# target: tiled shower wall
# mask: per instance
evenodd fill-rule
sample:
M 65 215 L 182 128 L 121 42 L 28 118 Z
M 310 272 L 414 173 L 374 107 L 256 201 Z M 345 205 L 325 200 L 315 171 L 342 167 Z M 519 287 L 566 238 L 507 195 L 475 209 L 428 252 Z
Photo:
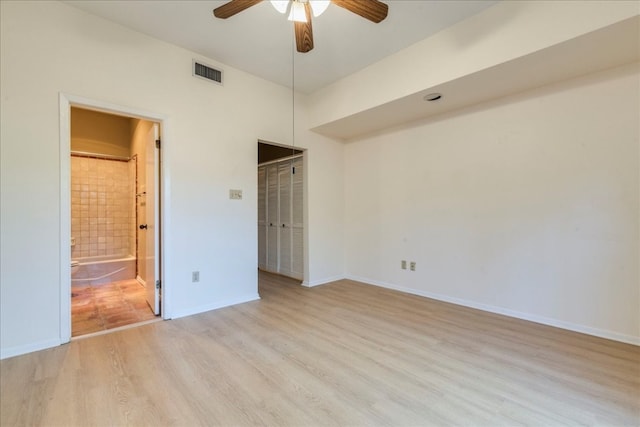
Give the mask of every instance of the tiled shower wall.
M 135 255 L 135 161 L 121 161 L 71 156 L 71 236 L 75 238 L 76 243 L 72 250 L 72 259 L 92 256 L 122 256 Z

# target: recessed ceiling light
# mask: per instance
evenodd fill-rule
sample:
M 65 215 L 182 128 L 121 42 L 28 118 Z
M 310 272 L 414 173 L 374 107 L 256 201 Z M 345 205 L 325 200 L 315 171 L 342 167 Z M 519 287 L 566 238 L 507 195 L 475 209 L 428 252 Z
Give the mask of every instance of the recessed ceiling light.
M 442 98 L 442 94 L 438 93 L 431 93 L 423 97 L 423 99 L 426 101 L 431 102 L 436 101 Z

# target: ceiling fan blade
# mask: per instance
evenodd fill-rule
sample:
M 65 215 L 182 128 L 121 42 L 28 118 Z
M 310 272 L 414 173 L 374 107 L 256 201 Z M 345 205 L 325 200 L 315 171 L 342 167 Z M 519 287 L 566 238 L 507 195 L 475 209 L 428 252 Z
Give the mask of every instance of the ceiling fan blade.
M 298 52 L 304 53 L 308 52 L 313 49 L 313 37 L 311 15 L 311 10 L 310 5 L 308 2 L 304 4 L 305 8 L 307 22 L 294 22 L 294 27 L 296 42 L 296 47 Z
M 388 11 L 388 5 L 378 0 L 331 0 L 333 4 L 346 9 L 358 15 L 375 23 L 379 23 L 387 17 Z
M 248 8 L 261 2 L 263 0 L 232 0 L 227 3 L 213 10 L 213 13 L 216 18 L 226 19 Z

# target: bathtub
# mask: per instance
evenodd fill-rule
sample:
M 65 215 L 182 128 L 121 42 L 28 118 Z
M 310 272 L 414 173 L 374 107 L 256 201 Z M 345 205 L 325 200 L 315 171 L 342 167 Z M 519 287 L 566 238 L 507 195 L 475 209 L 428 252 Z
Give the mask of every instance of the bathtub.
M 122 280 L 135 279 L 136 275 L 136 258 L 130 255 L 126 256 L 113 255 L 109 256 L 98 256 L 77 258 L 73 260 L 79 262 L 79 269 L 72 277 L 72 285 L 84 285 L 88 284 L 95 285 L 118 281 Z

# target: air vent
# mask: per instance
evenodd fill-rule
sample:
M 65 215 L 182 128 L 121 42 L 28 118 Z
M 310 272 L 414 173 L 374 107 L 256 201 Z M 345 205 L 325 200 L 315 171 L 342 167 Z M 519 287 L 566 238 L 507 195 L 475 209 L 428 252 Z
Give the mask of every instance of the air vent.
M 223 72 L 194 60 L 193 63 L 193 75 L 198 77 L 212 81 L 222 85 L 222 76 Z

